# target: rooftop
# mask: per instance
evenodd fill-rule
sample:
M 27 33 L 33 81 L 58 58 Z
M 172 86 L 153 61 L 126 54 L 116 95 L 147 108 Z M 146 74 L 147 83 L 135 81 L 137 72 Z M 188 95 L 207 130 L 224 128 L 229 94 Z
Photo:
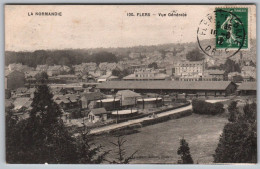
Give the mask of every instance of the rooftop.
M 82 96 L 83 97 L 88 100 L 90 101 L 95 100 L 99 100 L 105 98 L 105 95 L 103 93 L 99 92 L 90 92 L 86 93 L 83 93 Z
M 212 74 L 217 75 L 215 74 L 219 75 L 222 75 L 226 72 L 223 70 L 207 70 L 205 71 L 209 74 Z
M 96 109 L 92 109 L 91 112 L 96 115 L 104 114 L 108 113 L 107 112 L 105 108 L 94 108 Z
M 238 88 L 238 90 L 257 90 L 257 82 L 243 82 Z
M 150 77 L 136 77 L 135 74 L 131 74 L 123 78 L 125 80 L 131 80 L 144 79 L 142 80 L 148 79 L 146 80 L 151 79 L 161 80 L 159 79 L 163 80 L 169 77 L 168 75 L 160 73 L 156 74 L 154 76 Z
M 138 93 L 134 92 L 130 90 L 122 90 L 118 91 L 116 95 L 122 96 L 125 97 L 138 97 L 142 96 Z
M 224 90 L 233 82 L 229 81 L 167 81 L 161 80 L 163 81 L 108 81 L 98 85 L 97 88 L 100 89 L 117 89 L 121 90 L 126 89 L 132 90 L 130 89 L 170 89 L 189 90 Z

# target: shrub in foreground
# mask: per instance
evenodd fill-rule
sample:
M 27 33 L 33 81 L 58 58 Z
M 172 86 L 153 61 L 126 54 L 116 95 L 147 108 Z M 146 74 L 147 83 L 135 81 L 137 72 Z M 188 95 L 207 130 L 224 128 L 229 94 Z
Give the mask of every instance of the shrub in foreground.
M 224 112 L 224 105 L 221 103 L 220 102 L 216 103 L 209 103 L 203 100 L 195 99 L 193 99 L 192 102 L 193 112 L 197 114 L 214 115 L 219 114 Z

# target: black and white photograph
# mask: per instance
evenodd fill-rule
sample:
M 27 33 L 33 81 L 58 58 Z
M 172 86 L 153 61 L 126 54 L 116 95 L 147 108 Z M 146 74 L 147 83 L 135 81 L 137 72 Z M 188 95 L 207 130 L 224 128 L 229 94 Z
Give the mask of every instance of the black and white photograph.
M 5 149 L 6 164 L 179 164 L 257 164 L 257 77 L 256 4 L 222 4 L 208 5 L 204 4 L 180 5 L 121 5 L 117 4 L 97 5 L 47 4 L 33 5 L 6 4 L 4 13 L 5 57 L 4 61 Z

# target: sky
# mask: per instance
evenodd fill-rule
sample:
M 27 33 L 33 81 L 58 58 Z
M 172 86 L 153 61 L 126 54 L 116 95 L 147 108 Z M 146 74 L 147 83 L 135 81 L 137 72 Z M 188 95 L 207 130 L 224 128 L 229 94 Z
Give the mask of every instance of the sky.
M 8 51 L 31 51 L 43 49 L 71 49 L 96 48 L 101 47 L 105 48 L 112 47 L 128 47 L 142 45 L 153 45 L 169 43 L 180 43 L 193 42 L 197 41 L 197 30 L 200 22 L 208 14 L 212 14 L 216 6 L 206 5 L 205 6 L 199 5 L 195 6 L 185 5 L 180 6 L 176 5 L 128 5 L 126 6 L 118 5 L 32 5 L 5 5 L 5 49 Z M 160 17 L 159 13 L 171 14 L 173 10 L 179 13 L 186 13 L 187 17 Z M 35 16 L 35 12 L 62 12 L 62 16 Z M 150 17 L 133 16 L 131 17 L 127 16 L 127 13 L 133 13 L 137 16 L 137 13 L 151 13 Z M 251 21 L 250 25 L 253 33 L 250 37 L 255 38 L 255 21 Z M 255 14 L 255 8 L 251 6 L 252 14 Z M 34 13 L 30 17 L 29 14 Z

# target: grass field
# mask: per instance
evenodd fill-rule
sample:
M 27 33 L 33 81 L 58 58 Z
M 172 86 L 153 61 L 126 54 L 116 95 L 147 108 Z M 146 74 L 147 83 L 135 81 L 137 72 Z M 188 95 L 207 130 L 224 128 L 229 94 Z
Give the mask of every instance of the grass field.
M 166 122 L 153 125 L 137 129 L 138 131 L 135 133 L 125 136 L 126 142 L 124 147 L 125 147 L 127 153 L 130 154 L 137 150 L 138 150 L 135 156 L 136 158 L 130 163 L 176 163 L 179 157 L 177 154 L 177 150 L 179 146 L 179 139 L 184 137 L 189 144 L 190 149 L 192 157 L 195 163 L 205 164 L 206 163 L 212 163 L 213 159 L 212 155 L 213 155 L 215 150 L 218 143 L 218 140 L 224 126 L 227 122 L 227 118 L 220 116 L 212 116 L 191 114 L 193 115 L 185 117 L 179 119 L 171 120 Z M 118 139 L 110 135 L 105 136 L 97 136 L 95 139 L 95 143 L 105 146 L 105 149 L 112 150 L 112 151 L 108 157 L 109 160 L 114 154 L 112 153 L 116 151 L 114 146 L 110 142 L 114 142 Z

